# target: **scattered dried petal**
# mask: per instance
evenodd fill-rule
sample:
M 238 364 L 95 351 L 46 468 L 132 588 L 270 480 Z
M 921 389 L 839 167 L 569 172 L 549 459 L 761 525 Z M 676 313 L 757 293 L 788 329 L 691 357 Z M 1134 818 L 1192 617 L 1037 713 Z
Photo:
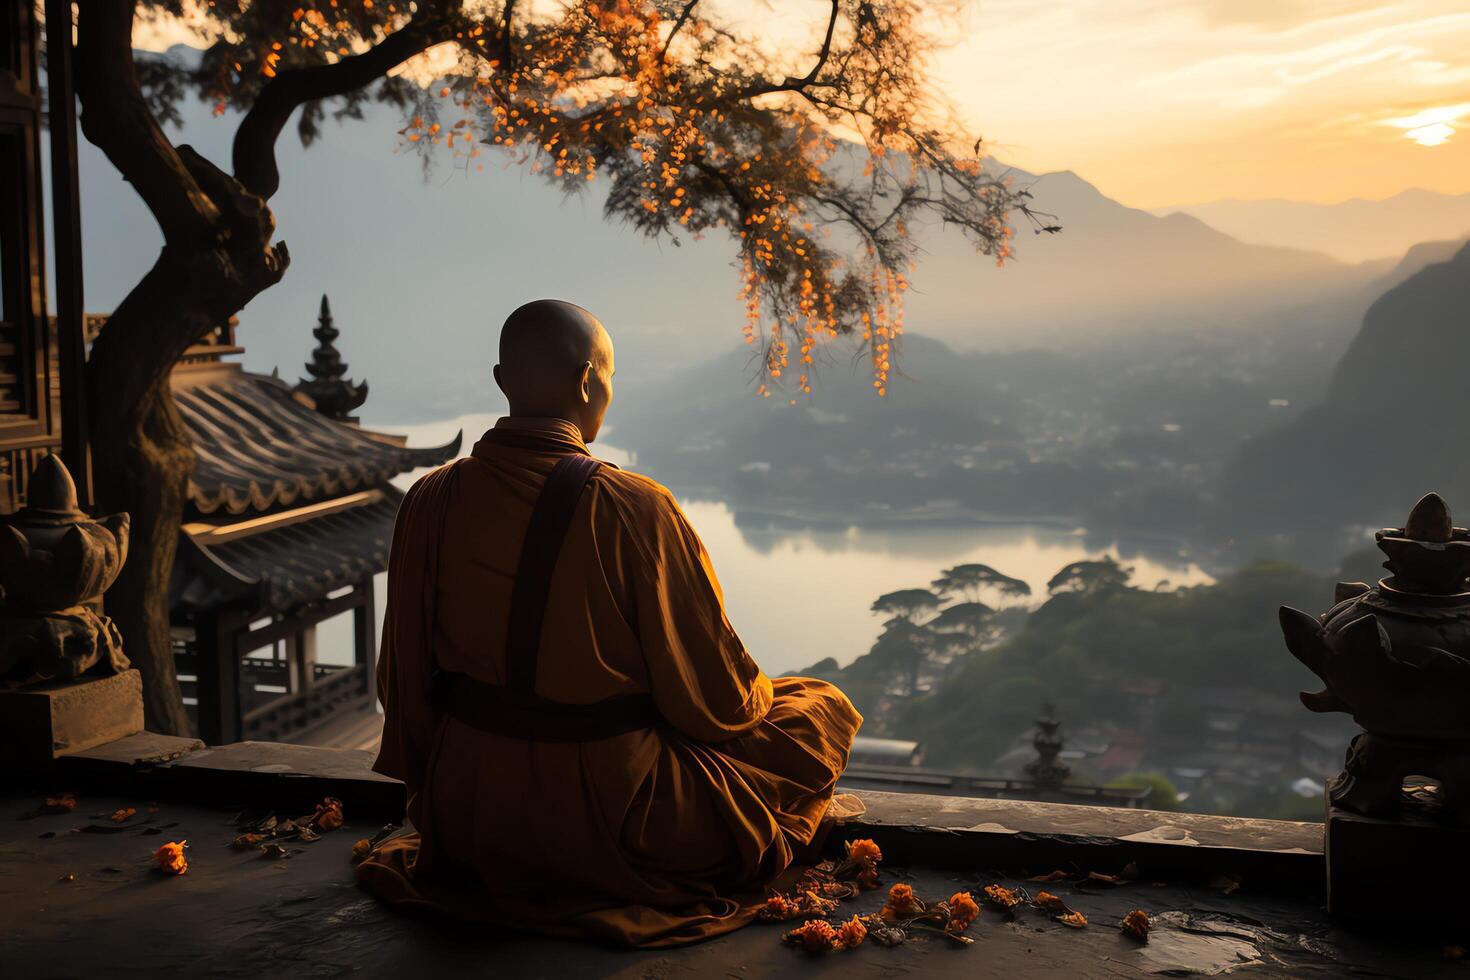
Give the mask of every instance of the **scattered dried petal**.
M 269 842 L 261 847 L 261 853 L 263 858 L 275 860 L 288 857 L 290 853 L 283 845 L 275 842 Z
M 1120 928 L 1124 934 L 1142 942 L 1147 942 L 1150 924 L 1149 916 L 1144 910 L 1136 909 L 1127 913 L 1122 920 Z
M 262 835 L 253 833 L 247 833 L 238 836 L 232 841 L 231 846 L 235 851 L 244 851 L 258 848 L 264 839 Z
M 353 845 L 352 850 L 352 858 L 356 861 L 360 861 L 365 859 L 371 854 L 372 848 L 371 842 L 365 838 L 357 840 Z
M 1027 879 L 1032 882 L 1049 883 L 1066 880 L 1070 877 L 1067 872 L 1060 870 L 1056 870 L 1048 874 L 1036 876 Z
M 184 852 L 189 843 L 185 840 L 176 842 L 166 842 L 155 851 L 153 856 L 157 868 L 164 873 L 172 875 L 182 875 L 188 870 L 188 862 Z
M 1057 921 L 1066 926 L 1077 929 L 1085 928 L 1088 924 L 1087 920 L 1080 912 L 1074 911 L 1070 911 L 1063 915 L 1057 917 Z
M 1012 910 L 1022 902 L 1022 897 L 1015 891 L 998 884 L 987 885 L 983 890 L 983 896 L 989 902 L 1006 911 Z
M 120 823 L 125 822 L 136 814 L 136 809 L 131 807 L 117 809 L 112 813 L 110 818 L 113 822 Z
M 837 934 L 829 922 L 819 919 L 814 919 L 804 923 L 799 927 L 783 935 L 783 941 L 802 945 L 808 953 L 823 953 L 832 950 Z
M 67 813 L 75 810 L 77 806 L 77 801 L 73 793 L 65 792 L 54 796 L 49 796 L 45 798 L 41 807 L 41 813 L 52 814 Z
M 340 828 L 343 824 L 343 812 L 341 802 L 335 798 L 327 797 L 323 803 L 318 805 L 316 813 L 310 822 L 314 825 L 317 830 L 325 832 Z

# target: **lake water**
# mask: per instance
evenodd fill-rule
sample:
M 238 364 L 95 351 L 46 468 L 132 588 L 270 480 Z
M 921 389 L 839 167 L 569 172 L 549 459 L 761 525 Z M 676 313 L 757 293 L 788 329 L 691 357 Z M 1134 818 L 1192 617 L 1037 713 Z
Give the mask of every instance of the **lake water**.
M 1166 581 L 1172 587 L 1210 582 L 1211 577 L 1193 562 L 1163 562 L 1111 547 L 1088 546 L 1080 531 L 1050 527 L 936 524 L 815 530 L 791 527 L 742 529 L 730 507 L 717 501 L 680 501 L 710 553 L 725 593 L 728 616 L 754 657 L 771 675 L 797 669 L 829 656 L 845 664 L 868 650 L 881 629 L 881 618 L 868 611 L 873 600 L 881 594 L 903 588 L 925 587 L 945 568 L 965 562 L 982 562 L 1029 583 L 1037 597 L 1044 597 L 1046 581 L 1068 562 L 1110 554 L 1134 570 L 1134 584 L 1151 589 Z M 429 424 L 373 427 L 407 435 L 412 446 L 447 442 L 460 428 L 465 432 L 464 453 L 497 416 L 489 413 Z M 321 659 L 334 661 L 350 648 L 350 627 L 345 623 L 328 623 L 318 633 Z M 623 466 L 634 465 L 627 453 L 600 443 L 594 448 L 598 456 Z M 383 576 L 379 576 L 379 628 L 381 624 Z M 409 474 L 398 481 L 405 487 L 415 478 Z

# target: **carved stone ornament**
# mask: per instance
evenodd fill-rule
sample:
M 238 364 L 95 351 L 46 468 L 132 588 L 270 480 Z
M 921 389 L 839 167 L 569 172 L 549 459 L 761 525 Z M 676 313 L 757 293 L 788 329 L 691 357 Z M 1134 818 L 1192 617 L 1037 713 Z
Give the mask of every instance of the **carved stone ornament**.
M 101 597 L 120 572 L 128 552 L 129 515 L 118 514 L 95 520 L 78 508 L 74 481 L 59 457 L 50 454 L 42 459 L 30 477 L 26 508 L 0 519 L 0 686 L 9 687 L 73 680 L 94 667 L 111 674 L 129 667 L 116 626 L 101 611 Z
M 1404 528 L 1380 530 L 1375 537 L 1391 574 L 1372 587 L 1364 583 L 1339 583 L 1334 606 L 1319 618 L 1286 606 L 1279 610 L 1288 650 L 1325 682 L 1325 690 L 1300 695 L 1305 706 L 1316 712 L 1348 712 L 1365 731 L 1351 741 L 1343 774 L 1328 789 L 1332 804 L 1364 816 L 1389 817 L 1398 813 L 1404 802 L 1404 778 L 1414 774 L 1437 779 L 1443 819 L 1470 824 L 1470 582 L 1470 530 L 1453 526 L 1447 505 L 1431 492 L 1414 507 Z

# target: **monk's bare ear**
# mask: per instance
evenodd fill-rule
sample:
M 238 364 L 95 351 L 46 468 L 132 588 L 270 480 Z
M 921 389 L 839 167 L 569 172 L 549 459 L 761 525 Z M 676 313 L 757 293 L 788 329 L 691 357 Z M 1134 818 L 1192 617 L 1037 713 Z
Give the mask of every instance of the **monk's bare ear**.
M 494 365 L 492 373 L 497 386 L 505 393 L 505 386 L 501 374 L 501 366 L 497 364 Z
M 580 386 L 580 392 L 581 398 L 584 403 L 590 403 L 590 381 L 593 367 L 592 362 L 588 361 L 584 363 L 581 373 Z

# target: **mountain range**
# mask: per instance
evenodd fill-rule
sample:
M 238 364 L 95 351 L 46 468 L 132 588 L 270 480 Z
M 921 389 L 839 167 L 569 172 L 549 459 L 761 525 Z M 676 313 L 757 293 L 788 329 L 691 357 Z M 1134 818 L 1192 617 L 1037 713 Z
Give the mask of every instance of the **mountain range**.
M 1433 239 L 1463 239 L 1470 231 L 1470 193 L 1454 195 L 1413 188 L 1382 200 L 1353 199 L 1329 205 L 1285 200 L 1224 200 L 1155 210 L 1158 215 L 1188 214 L 1241 241 L 1319 251 L 1350 263 L 1395 257 L 1421 242 Z
M 515 167 L 423 170 L 419 158 L 398 145 L 395 110 L 375 104 L 362 121 L 332 122 L 309 152 L 285 137 L 278 152 L 284 182 L 272 205 L 294 260 L 284 279 L 243 310 L 239 333 L 248 366 L 295 378 L 312 345 L 309 332 L 321 294 L 329 293 L 342 335 L 339 345 L 355 377 L 370 380 L 373 394 L 363 413 L 369 421 L 423 421 L 498 408 L 499 396 L 489 379 L 497 325 L 508 311 L 528 299 L 550 295 L 581 302 L 603 317 L 619 342 L 620 397 L 656 403 L 670 382 L 736 341 L 742 319 L 732 243 L 721 237 L 656 243 L 603 220 L 597 186 L 573 199 Z M 999 270 L 952 231 L 918 228 L 923 246 L 907 305 L 907 326 L 957 350 L 1098 349 L 1132 340 L 1163 345 L 1240 330 L 1307 338 L 1334 358 L 1386 276 L 1409 274 L 1432 254 L 1410 254 L 1396 273 L 1391 261 L 1354 265 L 1306 250 L 1245 244 L 1188 215 L 1157 216 L 1113 201 L 1070 171 L 1035 176 L 1013 170 L 1012 178 L 1032 190 L 1037 208 L 1055 214 L 1064 230 L 1058 235 L 1028 234 L 1021 224 L 1016 258 Z M 88 309 L 102 313 L 115 306 L 152 263 L 160 239 L 153 221 L 105 158 L 83 141 L 81 163 Z M 217 161 L 227 161 L 235 118 L 214 119 L 207 104 L 185 103 L 183 133 L 170 134 Z

